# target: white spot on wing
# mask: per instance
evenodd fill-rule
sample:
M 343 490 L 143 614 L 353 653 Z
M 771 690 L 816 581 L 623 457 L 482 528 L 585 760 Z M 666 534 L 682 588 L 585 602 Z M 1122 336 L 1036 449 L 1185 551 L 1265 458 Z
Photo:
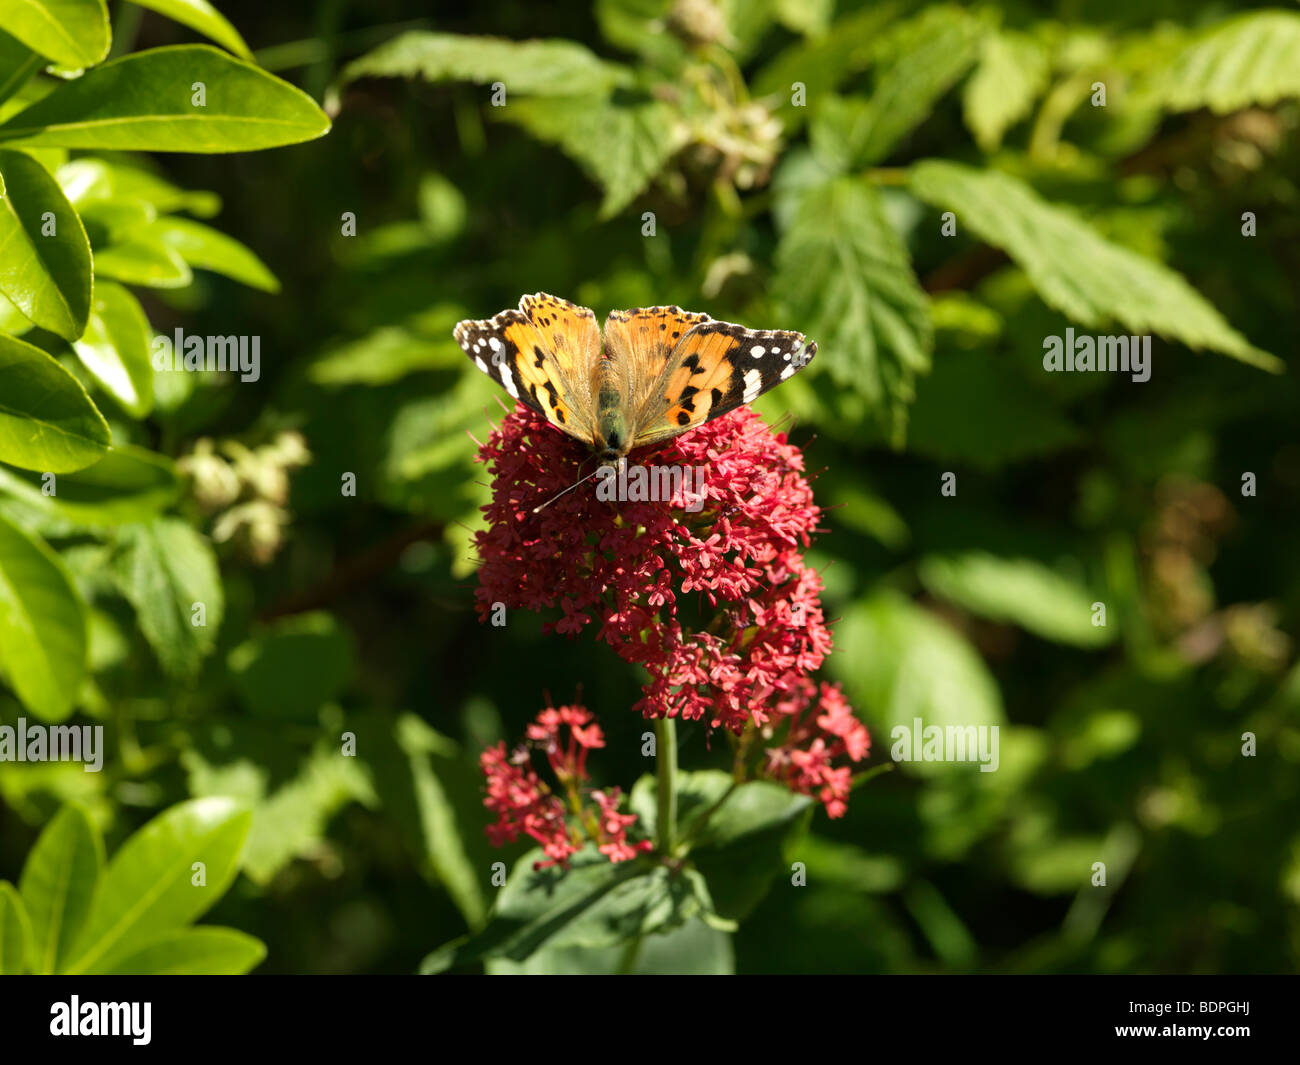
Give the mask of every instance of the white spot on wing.
M 503 362 L 500 367 L 501 375 L 501 382 L 511 397 L 517 400 L 519 397 L 517 388 L 513 380 L 511 368 Z
M 476 365 L 482 372 L 487 373 L 489 372 L 487 364 L 484 361 L 480 356 L 476 356 L 474 361 Z
M 798 367 L 794 364 L 789 364 L 780 372 L 780 379 L 785 380 L 792 376 L 797 371 Z
M 759 396 L 762 386 L 762 376 L 759 370 L 751 369 L 744 375 L 744 389 L 742 402 L 749 403 Z
M 755 345 L 751 347 L 750 354 L 755 358 L 759 358 L 763 356 L 765 352 L 764 346 L 759 345 Z

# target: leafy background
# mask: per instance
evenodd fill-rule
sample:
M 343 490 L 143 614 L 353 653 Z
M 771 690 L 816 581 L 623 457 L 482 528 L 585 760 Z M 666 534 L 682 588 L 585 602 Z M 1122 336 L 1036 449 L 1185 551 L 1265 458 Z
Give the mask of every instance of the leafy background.
M 67 240 L 25 290 L 9 256 L 0 319 L 0 560 L 0 717 L 105 724 L 106 771 L 55 764 L 0 767 L 0 879 L 0 955 L 22 935 L 15 896 L 41 898 L 40 874 L 104 864 L 121 886 L 149 874 L 152 851 L 131 834 L 159 814 L 177 854 L 204 853 L 207 824 L 233 881 L 200 933 L 189 910 L 165 916 L 212 967 L 258 972 L 411 972 L 431 950 L 480 925 L 495 895 L 487 846 L 474 755 L 578 687 L 610 737 L 598 775 L 627 789 L 644 772 L 634 673 L 588 641 L 543 636 L 531 615 L 493 629 L 474 620 L 469 538 L 484 491 L 472 450 L 501 408 L 451 339 L 451 326 L 547 290 L 598 309 L 671 302 L 757 326 L 799 328 L 820 341 L 822 357 L 758 405 L 805 446 L 829 529 L 815 546 L 837 644 L 829 665 L 874 731 L 872 766 L 886 762 L 895 722 L 1000 724 L 1001 769 L 905 765 L 860 787 L 846 817 L 789 839 L 772 888 L 736 932 L 662 938 L 642 965 L 702 971 L 1294 971 L 1300 956 L 1300 723 L 1297 384 L 1289 372 L 1297 333 L 1300 9 L 1240 3 L 947 4 L 619 0 L 554 7 L 492 0 L 464 16 L 413 3 L 223 4 L 219 22 L 199 3 L 111 4 L 112 42 L 87 20 L 77 55 L 44 43 L 62 84 L 33 60 L 15 36 L 1 39 L 0 171 L 11 196 L 0 237 L 53 209 Z M 295 106 L 244 61 L 300 86 L 334 118 L 329 136 L 267 151 L 236 123 L 225 145 L 185 129 L 118 142 L 56 127 L 98 99 L 95 62 L 208 39 L 216 43 L 140 75 L 146 108 L 165 110 L 177 83 L 237 84 L 249 110 Z M 253 384 L 152 372 L 146 342 L 179 326 L 193 334 L 260 336 L 263 377 Z M 1154 334 L 1152 380 L 1042 372 L 1043 337 L 1077 331 Z M 721 758 L 700 728 L 681 729 L 681 762 L 698 770 Z M 608 970 L 617 959 L 578 948 L 533 967 Z M 35 414 L 69 428 L 37 455 L 20 453 Z M 303 108 L 288 143 L 320 135 L 325 123 Z M 357 758 L 337 757 L 341 732 L 356 733 Z M 804 888 L 782 872 L 795 860 L 808 868 Z

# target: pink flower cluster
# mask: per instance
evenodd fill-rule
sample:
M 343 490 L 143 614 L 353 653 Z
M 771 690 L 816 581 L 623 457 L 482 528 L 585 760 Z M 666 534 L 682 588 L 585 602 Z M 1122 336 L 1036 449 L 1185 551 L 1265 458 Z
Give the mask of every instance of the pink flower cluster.
M 483 751 L 479 762 L 488 782 L 484 805 L 498 817 L 487 829 L 488 838 L 495 847 L 514 841 L 523 833 L 540 844 L 548 860 L 535 863 L 535 868 L 564 863 L 582 848 L 584 832 L 612 862 L 628 860 L 653 846 L 648 840 L 629 844 L 626 831 L 638 820 L 635 815 L 618 813 L 622 795 L 618 788 L 591 791 L 594 806 L 588 806 L 582 799 L 582 785 L 588 778 L 586 763 L 588 750 L 605 746 L 603 733 L 589 711 L 579 705 L 544 709 L 527 729 L 527 738 L 545 751 L 550 766 L 565 795 L 578 826 L 570 828 L 565 803 L 533 770 L 527 745 L 508 754 L 504 742 Z
M 768 760 L 767 771 L 797 790 L 820 796 L 833 817 L 843 813 L 848 769 L 832 770 L 829 760 L 843 755 L 856 762 L 868 749 L 867 733 L 834 689 L 822 685 L 818 714 L 807 714 L 819 690 L 810 680 L 833 644 L 820 605 L 821 578 L 802 558 L 821 517 L 803 470 L 803 454 L 745 406 L 674 439 L 652 455 L 635 457 L 641 465 L 703 470 L 703 486 L 680 477 L 669 500 L 604 502 L 591 481 L 534 513 L 534 508 L 572 485 L 584 474 L 585 449 L 520 404 L 491 435 L 478 457 L 493 470 L 492 500 L 485 508 L 490 526 L 475 537 L 481 564 L 476 605 L 485 620 L 497 601 L 514 608 L 558 608 L 560 615 L 547 627 L 571 635 L 597 624 L 598 638 L 651 674 L 635 707 L 646 716 L 702 720 L 740 735 L 752 726 L 768 738 L 786 725 L 785 742 Z

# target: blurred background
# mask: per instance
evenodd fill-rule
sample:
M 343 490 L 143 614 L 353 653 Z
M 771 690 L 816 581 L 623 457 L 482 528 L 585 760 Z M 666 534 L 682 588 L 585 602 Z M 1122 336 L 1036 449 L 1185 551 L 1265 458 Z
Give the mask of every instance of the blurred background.
M 1164 0 L 953 5 L 812 0 L 614 0 L 558 5 L 486 0 L 472 10 L 396 0 L 270 4 L 228 0 L 219 5 L 267 68 L 323 101 L 336 125 L 323 140 L 268 152 L 143 159 L 175 185 L 220 197 L 213 225 L 251 247 L 282 284 L 274 294 L 201 272 L 189 288 L 138 290 L 156 332 L 261 336 L 261 380 L 163 384 L 150 420 L 113 419 L 115 434 L 178 458 L 191 475 L 185 517 L 217 540 L 227 607 L 215 650 L 191 677 L 165 674 L 123 605 L 98 599 L 100 712 L 116 726 L 105 773 L 58 765 L 0 769 L 0 877 L 14 879 L 31 842 L 64 798 L 81 798 L 116 840 L 158 808 L 190 795 L 231 792 L 256 803 L 245 875 L 210 917 L 266 940 L 265 972 L 405 972 L 480 917 L 490 897 L 490 851 L 474 759 L 485 744 L 517 738 L 540 707 L 581 694 L 608 734 L 599 781 L 628 788 L 642 771 L 637 673 L 591 639 L 542 635 L 540 618 L 516 612 L 502 629 L 475 620 L 472 536 L 487 477 L 472 455 L 502 408 L 450 337 L 458 319 L 488 317 L 541 289 L 597 310 L 670 303 L 760 328 L 799 328 L 821 344 L 818 362 L 757 405 L 804 448 L 827 528 L 814 547 L 837 644 L 823 675 L 841 682 L 874 734 L 869 767 L 888 761 L 893 724 L 999 724 L 1001 768 L 906 764 L 859 787 L 843 820 L 817 819 L 790 856 L 814 870 L 805 889 L 773 891 L 733 939 L 737 972 L 1293 972 L 1300 957 L 1299 433 L 1296 377 L 1260 365 L 1293 358 L 1298 331 L 1300 14 L 1292 7 Z M 1152 376 L 1043 373 L 1043 341 L 1073 325 L 1078 333 L 1154 333 Z M 264 508 L 231 518 L 216 484 L 231 440 L 258 456 Z M 411 30 L 551 41 L 537 54 L 387 46 Z M 190 31 L 127 4 L 114 4 L 115 48 L 194 41 Z M 1200 294 L 1162 290 L 1109 254 L 1119 247 L 1178 273 Z M 727 748 L 691 725 L 679 733 L 683 766 L 721 765 Z M 979 197 L 962 183 L 996 170 L 1048 206 L 1046 218 L 1009 193 Z M 358 733 L 361 755 L 351 766 L 325 753 L 343 728 Z M 1095 242 L 1046 224 L 1060 216 L 1089 227 Z M 970 170 L 917 172 L 919 160 L 945 160 Z

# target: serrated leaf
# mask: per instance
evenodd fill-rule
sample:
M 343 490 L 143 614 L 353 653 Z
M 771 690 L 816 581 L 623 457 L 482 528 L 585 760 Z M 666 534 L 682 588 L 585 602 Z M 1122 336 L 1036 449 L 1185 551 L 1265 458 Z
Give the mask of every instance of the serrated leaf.
M 1243 14 L 1204 31 L 1186 44 L 1167 66 L 1149 72 L 1143 89 L 1171 111 L 1186 111 L 1206 107 L 1217 113 L 1226 113 L 1253 105 L 1269 106 L 1285 98 L 1300 95 L 1300 14 L 1291 11 L 1273 10 Z
M 979 170 L 947 161 L 928 160 L 911 167 L 911 188 L 924 201 L 956 214 L 957 224 L 1007 252 L 1022 268 L 1044 302 L 1078 322 L 1094 328 L 1117 320 L 1132 332 L 1152 331 L 1195 348 L 1209 348 L 1276 373 L 1284 366 L 1278 358 L 1251 345 L 1176 271 L 1107 240 L 1065 208 L 1044 201 L 1029 185 L 1005 173 Z
M 185 927 L 217 902 L 237 875 L 240 854 L 251 823 L 251 814 L 232 799 L 213 797 L 188 801 L 164 811 L 124 842 L 100 878 L 89 917 L 64 971 L 73 974 L 102 973 L 137 948 L 142 939 Z M 195 865 L 201 866 L 201 883 Z
M 965 122 L 983 151 L 990 152 L 999 146 L 1007 130 L 1029 114 L 1034 101 L 1046 86 L 1049 69 L 1047 52 L 1033 37 L 1013 31 L 989 33 L 982 40 L 978 63 L 963 92 L 963 111 Z
M 168 932 L 148 941 L 107 968 L 106 975 L 243 975 L 257 966 L 266 956 L 266 945 L 256 938 L 233 929 L 200 926 Z
M 92 465 L 106 454 L 112 439 L 108 426 L 80 383 L 65 369 L 44 351 L 0 332 L 0 461 L 30 470 L 62 474 Z
M 20 890 L 31 924 L 32 944 L 31 965 L 34 972 L 44 974 L 60 972 L 69 959 L 74 940 L 79 934 L 89 913 L 104 860 L 104 847 L 100 834 L 84 807 L 76 804 L 63 806 L 42 832 L 27 859 L 20 880 Z
M 81 362 L 102 386 L 134 417 L 144 417 L 152 410 L 154 377 L 150 359 L 151 328 L 142 308 L 128 290 L 119 285 L 102 281 L 96 284 L 91 314 L 86 330 L 73 346 Z
M 238 32 L 223 15 L 205 0 L 133 0 L 137 5 L 151 9 L 198 32 L 226 48 L 243 59 L 253 61 L 252 53 Z
M 0 23 L 6 31 L 35 51 L 62 66 L 75 70 L 91 66 L 99 62 L 107 55 L 111 39 L 107 7 L 104 0 L 0 0 Z
M 331 128 L 328 118 L 304 92 L 260 69 L 208 45 L 182 45 L 142 51 L 95 67 L 74 81 L 63 83 L 47 96 L 0 124 L 0 143 L 76 148 L 211 153 L 255 150 L 302 142 L 322 136 Z M 192 102 L 195 82 L 204 84 L 206 97 L 203 107 Z
M 215 556 L 207 540 L 183 521 L 163 517 L 147 524 L 122 526 L 118 534 L 119 553 L 113 561 L 113 576 L 120 591 L 136 610 L 139 626 L 166 671 L 175 676 L 193 675 L 214 645 L 224 611 L 224 593 Z
M 26 707 L 47 721 L 60 721 L 71 712 L 85 674 L 87 638 L 84 606 L 60 558 L 40 540 L 32 538 L 5 519 L 0 517 L 0 672 Z
M 1003 558 L 984 552 L 970 552 L 958 555 L 928 556 L 919 562 L 918 573 L 927 590 L 981 616 L 1018 625 L 1046 639 L 1081 647 L 1099 647 L 1113 641 L 1113 629 L 1092 625 L 1093 603 L 1097 597 L 1081 584 L 1030 558 Z
M 913 274 L 907 250 L 885 216 L 877 191 L 860 178 L 843 177 L 805 195 L 778 247 L 775 287 L 789 310 L 789 321 L 820 345 L 822 362 L 839 384 L 864 396 L 897 439 L 904 421 L 906 405 L 914 398 L 916 375 L 928 371 L 933 338 L 926 297 Z
M 538 139 L 557 145 L 605 190 L 599 216 L 609 218 L 639 195 L 687 139 L 687 133 L 674 109 L 662 101 L 647 99 L 607 100 L 591 97 L 536 98 L 519 100 L 504 110 L 503 119 L 519 124 Z
M 53 176 L 40 163 L 25 153 L 0 149 L 0 292 L 32 322 L 70 341 L 81 335 L 86 325 L 91 297 L 91 249 L 82 223 Z
M 564 96 L 605 93 L 617 86 L 629 84 L 633 76 L 627 68 L 602 60 L 579 43 L 565 40 L 514 41 L 502 38 L 412 31 L 399 36 L 347 65 L 341 73 L 340 85 L 365 77 L 419 77 L 429 81 L 464 81 L 480 84 L 504 83 L 509 102 L 511 94 Z

